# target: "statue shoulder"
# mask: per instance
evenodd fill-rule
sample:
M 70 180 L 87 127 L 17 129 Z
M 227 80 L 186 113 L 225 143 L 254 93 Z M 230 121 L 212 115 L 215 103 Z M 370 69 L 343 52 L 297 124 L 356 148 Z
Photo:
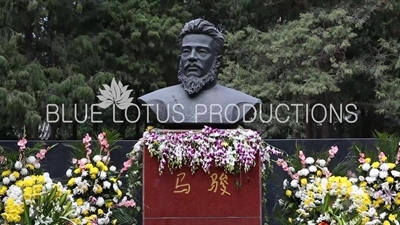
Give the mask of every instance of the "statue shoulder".
M 240 91 L 227 87 L 222 85 L 218 85 L 218 91 L 222 93 L 224 93 L 225 96 L 230 96 L 228 97 L 235 100 L 235 102 L 239 103 L 244 103 L 257 104 L 261 104 L 261 100 L 257 98 Z
M 183 94 L 184 91 L 180 84 L 176 85 L 167 87 L 151 92 L 140 97 L 139 98 L 140 101 L 147 103 L 163 103 L 165 104 L 174 100 L 174 96 L 178 96 Z

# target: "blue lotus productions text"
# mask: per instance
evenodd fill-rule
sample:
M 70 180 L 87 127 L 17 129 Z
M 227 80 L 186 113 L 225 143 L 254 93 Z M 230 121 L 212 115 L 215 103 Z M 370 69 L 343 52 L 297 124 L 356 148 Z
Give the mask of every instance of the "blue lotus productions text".
M 271 104 L 268 105 L 268 110 L 265 110 L 265 104 L 264 107 L 264 111 L 269 111 L 263 114 L 261 110 L 259 112 L 259 119 L 264 123 L 269 123 L 274 120 L 280 123 L 286 123 L 295 121 L 297 123 L 302 122 L 309 123 L 311 122 L 319 124 L 328 122 L 329 123 L 344 123 L 342 122 L 351 123 L 356 123 L 358 119 L 358 110 L 356 105 L 352 103 L 348 104 L 338 104 L 334 105 L 332 104 L 326 105 L 321 103 L 311 104 L 296 103 L 294 104 L 279 104 L 275 105 Z M 303 119 L 300 122 L 300 116 Z
M 232 111 L 242 112 L 242 115 L 249 111 L 255 112 L 250 118 L 244 118 L 241 120 L 245 123 L 251 123 L 257 120 L 257 119 L 263 123 L 269 123 L 274 120 L 279 123 L 287 123 L 295 121 L 298 123 L 302 122 L 309 123 L 311 122 L 319 124 L 326 122 L 331 123 L 335 122 L 340 123 L 346 122 L 349 123 L 355 123 L 358 119 L 358 110 L 356 104 L 339 104 L 335 105 L 331 104 L 327 106 L 321 103 L 311 104 L 296 103 L 294 104 L 286 104 L 283 103 L 279 104 L 263 104 L 258 107 L 250 104 L 244 104 L 239 107 L 237 104 L 230 104 L 224 107 L 218 104 L 211 104 L 208 106 L 201 104 L 196 104 L 194 113 L 195 119 L 199 116 L 208 115 L 210 116 L 210 121 L 215 121 L 214 118 L 220 118 L 219 120 L 233 123 L 237 122 L 241 119 L 237 117 L 235 121 L 228 117 Z M 180 114 L 182 119 L 184 115 L 179 110 L 184 106 L 174 107 L 178 105 L 174 105 L 172 108 L 175 114 Z M 174 122 L 179 123 L 179 121 L 175 121 Z
M 196 122 L 199 117 L 209 116 L 211 121 L 216 121 L 215 118 L 218 118 L 223 122 L 235 123 L 241 120 L 245 123 L 250 123 L 257 120 L 263 123 L 277 122 L 278 123 L 287 123 L 296 121 L 296 123 L 308 123 L 313 122 L 318 124 L 326 122 L 333 123 L 341 123 L 345 122 L 350 123 L 355 123 L 358 119 L 358 110 L 356 104 L 338 104 L 334 106 L 333 104 L 326 105 L 319 103 L 310 105 L 301 103 L 295 104 L 263 104 L 258 107 L 248 104 L 241 105 L 231 104 L 223 107 L 218 104 L 212 104 L 208 105 L 200 104 L 195 105 L 192 116 Z M 72 110 L 63 105 L 59 106 L 54 104 L 47 105 L 46 119 L 48 123 L 56 123 L 61 120 L 64 123 L 70 123 L 74 122 L 81 123 L 89 122 L 94 123 L 103 123 L 102 119 L 102 112 L 97 109 L 96 105 L 85 105 L 85 107 L 78 107 L 78 105 L 74 105 Z M 128 108 L 124 109 L 122 114 L 116 112 L 117 108 L 113 104 L 113 123 L 123 123 L 121 116 L 125 116 L 124 120 L 129 123 L 137 123 L 140 119 L 143 106 L 147 108 L 147 122 L 150 122 L 149 115 L 151 105 L 145 104 L 141 107 L 132 103 Z M 185 107 L 181 104 L 175 104 L 168 109 L 166 114 L 173 115 L 172 119 L 174 123 L 182 123 L 185 119 L 184 111 Z M 239 116 L 234 119 L 230 118 L 232 111 L 241 112 L 237 114 L 245 115 L 245 112 L 252 111 L 253 115 L 250 117 L 242 118 Z M 162 123 L 167 122 L 160 120 L 157 115 L 157 120 Z M 116 114 L 120 114 L 118 120 Z

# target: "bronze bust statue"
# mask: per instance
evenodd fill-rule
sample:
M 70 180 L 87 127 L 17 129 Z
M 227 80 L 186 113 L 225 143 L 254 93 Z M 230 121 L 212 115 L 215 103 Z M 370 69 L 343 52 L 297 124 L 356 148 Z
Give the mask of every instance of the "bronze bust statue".
M 146 107 L 156 114 L 158 121 L 170 128 L 177 128 L 196 129 L 206 125 L 218 128 L 234 128 L 246 116 L 255 109 L 256 105 L 262 103 L 259 99 L 233 89 L 217 84 L 218 73 L 220 72 L 223 53 L 224 38 L 222 32 L 211 23 L 202 19 L 195 19 L 185 24 L 179 36 L 179 43 L 181 48 L 178 78 L 181 84 L 168 87 L 149 93 L 140 97 L 139 100 L 143 102 Z

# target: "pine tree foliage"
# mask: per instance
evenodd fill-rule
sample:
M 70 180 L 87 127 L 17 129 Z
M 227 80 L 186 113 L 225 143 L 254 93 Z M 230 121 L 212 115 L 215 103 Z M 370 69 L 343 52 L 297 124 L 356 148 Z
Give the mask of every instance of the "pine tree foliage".
M 90 105 L 98 102 L 99 89 L 104 84 L 110 84 L 114 77 L 133 90 L 131 96 L 135 99 L 148 92 L 177 83 L 177 71 L 179 51 L 176 39 L 184 23 L 191 19 L 202 17 L 216 24 L 226 32 L 226 52 L 224 70 L 220 77 L 222 83 L 263 99 L 264 105 L 262 118 L 267 121 L 270 110 L 267 104 L 289 103 L 300 103 L 312 105 L 318 102 L 326 105 L 333 104 L 337 109 L 340 104 L 356 103 L 360 116 L 355 124 L 335 121 L 321 124 L 306 122 L 307 114 L 300 109 L 297 122 L 293 111 L 279 111 L 280 119 L 291 118 L 287 123 L 279 123 L 274 119 L 267 123 L 257 121 L 250 125 L 263 132 L 265 136 L 274 138 L 371 137 L 374 130 L 389 132 L 398 131 L 400 119 L 398 113 L 400 108 L 399 71 L 400 4 L 397 0 L 328 1 L 271 0 L 261 1 L 237 0 L 205 1 L 187 0 L 45 0 L 20 1 L 14 0 L 0 0 L 0 104 L 2 108 L 0 115 L 0 138 L 5 139 L 15 139 L 26 125 L 29 140 L 39 138 L 38 126 L 47 120 L 57 120 L 55 115 L 46 118 L 47 104 L 56 104 L 59 108 L 59 122 L 51 124 L 51 139 L 79 139 L 87 132 L 99 132 L 107 128 L 116 130 L 125 138 L 139 138 L 146 124 L 146 112 L 139 112 L 144 116 L 135 124 L 130 124 L 125 118 L 124 112 L 117 110 L 113 119 L 113 109 L 93 109 L 102 113 L 92 118 Z M 128 118 L 136 118 L 139 113 L 129 109 Z M 102 124 L 93 124 L 91 120 L 103 120 Z M 66 121 L 79 120 L 79 123 L 63 122 L 61 116 Z M 316 117 L 321 118 L 322 112 L 317 110 Z M 114 119 L 124 121 L 116 124 Z M 64 115 L 60 113 L 63 107 Z
M 249 27 L 234 33 L 228 33 L 228 51 L 229 57 L 223 78 L 224 82 L 231 86 L 247 92 L 262 99 L 264 103 L 270 103 L 275 106 L 279 103 L 305 103 L 311 105 L 317 103 L 321 103 L 328 107 L 330 103 L 334 105 L 356 103 L 359 109 L 370 109 L 371 104 L 375 113 L 396 116 L 399 110 L 398 91 L 393 88 L 400 81 L 398 77 L 399 70 L 398 65 L 400 47 L 398 43 L 398 38 L 391 34 L 381 35 L 387 28 L 380 26 L 380 37 L 374 37 L 371 32 L 376 32 L 377 27 L 372 25 L 378 18 L 388 13 L 394 13 L 390 7 L 377 4 L 376 1 L 359 3 L 343 2 L 336 4 L 332 7 L 310 7 L 308 12 L 300 14 L 299 18 L 276 26 L 267 32 L 263 32 L 257 29 Z M 292 108 L 290 113 L 284 112 L 279 113 L 281 121 L 285 119 L 288 113 L 291 120 L 287 123 L 280 123 L 273 119 L 271 123 L 265 124 L 257 123 L 259 129 L 263 128 L 270 137 L 286 131 L 286 137 L 307 137 L 307 127 L 313 123 L 304 124 L 296 122 L 295 112 Z M 334 135 L 329 130 L 330 123 L 323 123 L 322 128 L 322 137 L 329 137 Z M 303 106 L 298 120 L 307 121 Z M 268 105 L 264 112 L 269 116 Z

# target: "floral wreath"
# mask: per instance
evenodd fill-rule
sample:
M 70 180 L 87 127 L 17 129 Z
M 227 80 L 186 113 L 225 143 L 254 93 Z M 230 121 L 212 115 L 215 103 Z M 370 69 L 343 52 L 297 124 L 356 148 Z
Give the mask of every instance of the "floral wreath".
M 184 164 L 191 168 L 192 173 L 195 173 L 197 169 L 202 168 L 204 172 L 209 173 L 210 167 L 214 165 L 217 167 L 223 168 L 226 173 L 237 174 L 243 170 L 246 174 L 252 167 L 256 166 L 257 160 L 259 155 L 263 174 L 265 173 L 270 164 L 270 154 L 280 155 L 282 152 L 274 147 L 264 142 L 258 132 L 241 128 L 225 130 L 205 126 L 200 132 L 190 131 L 179 133 L 172 132 L 162 133 L 157 129 L 150 127 L 144 132 L 143 136 L 135 145 L 132 152 L 128 156 L 129 158 L 136 159 L 140 158 L 144 147 L 146 146 L 149 152 L 151 157 L 156 157 L 159 161 L 159 173 L 162 174 L 166 164 L 171 172 L 176 169 L 180 169 Z

